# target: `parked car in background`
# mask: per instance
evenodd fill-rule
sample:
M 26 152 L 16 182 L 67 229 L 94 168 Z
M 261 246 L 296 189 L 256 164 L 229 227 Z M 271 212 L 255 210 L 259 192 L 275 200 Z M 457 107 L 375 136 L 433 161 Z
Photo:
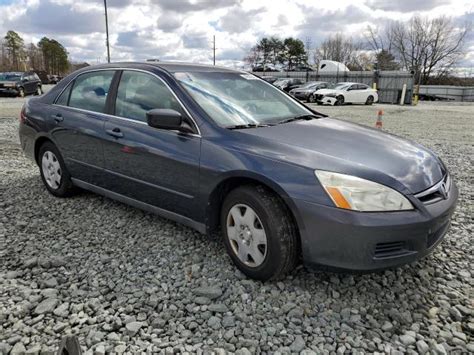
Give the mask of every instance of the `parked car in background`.
M 44 95 L 27 101 L 20 114 L 19 131 L 21 146 L 26 155 L 37 162 L 44 186 L 53 196 L 66 197 L 83 188 L 182 223 L 203 233 L 222 231 L 223 242 L 232 260 L 242 272 L 250 277 L 262 280 L 280 277 L 294 269 L 301 257 L 307 265 L 323 265 L 337 269 L 374 270 L 412 262 L 431 253 L 448 231 L 458 195 L 458 190 L 445 165 L 432 151 L 402 138 L 343 120 L 328 118 L 255 76 L 245 72 L 205 65 L 159 62 L 155 63 L 114 63 L 85 68 L 70 75 Z M 60 222 L 61 213 L 50 216 Z
M 261 64 L 257 64 L 259 65 L 255 65 L 252 69 L 253 72 L 280 72 L 282 71 L 279 67 L 275 66 L 272 64 L 266 64 L 265 66 Z
M 272 84 L 279 79 L 279 78 L 271 76 L 261 76 L 260 78 Z
M 48 75 L 49 83 L 50 84 L 56 84 L 60 81 L 62 77 L 58 75 Z
M 289 92 L 289 94 L 300 100 L 311 102 L 313 103 L 316 102 L 315 93 L 318 90 L 322 89 L 327 88 L 329 84 L 327 82 L 313 81 L 314 82 L 309 82 L 297 88 L 291 89 Z
M 293 89 L 299 87 L 304 83 L 301 79 L 289 78 L 280 78 L 273 83 L 273 85 L 284 91 L 288 92 Z
M 368 105 L 370 105 L 378 101 L 378 92 L 365 84 L 348 82 L 340 82 L 329 88 L 319 90 L 314 93 L 315 99 L 318 104 L 341 105 L 348 103 L 362 103 Z
M 0 74 L 0 94 L 3 94 L 16 96 L 23 97 L 30 94 L 42 95 L 42 84 L 40 79 L 36 73 L 32 72 L 5 72 Z
M 314 71 L 314 69 L 312 67 L 304 65 L 298 65 L 291 68 L 286 71 L 292 71 L 296 72 L 301 71 Z

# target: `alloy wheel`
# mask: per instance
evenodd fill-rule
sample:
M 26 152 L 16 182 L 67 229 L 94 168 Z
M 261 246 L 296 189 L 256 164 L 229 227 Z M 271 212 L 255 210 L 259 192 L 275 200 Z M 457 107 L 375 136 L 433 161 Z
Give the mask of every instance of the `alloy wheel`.
M 229 210 L 226 221 L 227 236 L 229 240 L 232 250 L 241 262 L 250 267 L 258 267 L 264 262 L 267 254 L 267 239 L 264 227 L 259 217 L 256 213 L 250 206 L 243 204 L 236 204 Z
M 61 179 L 62 173 L 60 164 L 55 154 L 50 151 L 46 151 L 42 157 L 42 172 L 45 180 L 49 187 L 55 190 L 58 189 L 61 183 Z

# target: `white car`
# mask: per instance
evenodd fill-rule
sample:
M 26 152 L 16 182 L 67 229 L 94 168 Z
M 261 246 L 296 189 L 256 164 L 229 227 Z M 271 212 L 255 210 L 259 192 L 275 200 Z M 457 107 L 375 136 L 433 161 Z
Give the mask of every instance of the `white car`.
M 363 103 L 367 105 L 370 105 L 378 101 L 378 92 L 367 85 L 359 83 L 342 82 L 334 85 L 333 87 L 319 90 L 315 92 L 316 100 L 318 104 L 341 105 L 347 103 Z

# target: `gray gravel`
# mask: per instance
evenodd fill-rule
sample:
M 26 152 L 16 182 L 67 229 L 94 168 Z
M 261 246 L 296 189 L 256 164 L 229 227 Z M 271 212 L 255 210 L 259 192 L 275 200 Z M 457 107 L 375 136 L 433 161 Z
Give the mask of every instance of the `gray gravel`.
M 438 354 L 474 352 L 473 283 L 472 233 L 473 229 L 473 106 L 427 105 L 405 107 L 379 106 L 316 107 L 322 111 L 365 124 L 374 125 L 378 108 L 385 109 L 384 128 L 391 132 L 416 140 L 439 153 L 451 170 L 460 189 L 461 195 L 450 232 L 434 254 L 415 264 L 375 274 L 359 275 L 310 272 L 301 267 L 280 282 L 262 283 L 246 279 L 231 263 L 219 239 L 201 235 L 178 224 L 93 194 L 85 193 L 70 199 L 57 199 L 48 194 L 42 185 L 35 165 L 23 157 L 18 144 L 16 118 L 0 118 L 0 353 L 53 354 L 62 336 L 75 333 L 86 353 L 132 352 L 241 354 L 264 353 L 298 353 L 303 354 L 342 353 L 427 353 Z M 0 99 L 0 117 L 17 116 L 20 99 Z M 8 100 L 16 100 L 16 106 Z

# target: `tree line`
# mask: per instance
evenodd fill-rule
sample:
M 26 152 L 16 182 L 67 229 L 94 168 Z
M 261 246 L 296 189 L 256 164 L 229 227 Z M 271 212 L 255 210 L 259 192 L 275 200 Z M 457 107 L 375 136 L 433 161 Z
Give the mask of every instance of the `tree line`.
M 22 71 L 33 70 L 38 72 L 41 71 L 51 74 L 61 75 L 68 71 L 70 64 L 68 58 L 68 53 L 64 46 L 56 40 L 52 38 L 43 37 L 37 44 L 31 43 L 26 45 L 22 37 L 14 31 L 10 30 L 5 35 L 1 44 L 0 71 Z
M 408 22 L 398 21 L 393 21 L 381 27 L 369 26 L 359 40 L 340 33 L 336 33 L 323 40 L 317 48 L 310 48 L 311 38 L 307 39 L 305 44 L 300 39 L 289 38 L 282 40 L 275 37 L 263 38 L 250 50 L 244 61 L 252 66 L 265 67 L 278 64 L 287 70 L 292 70 L 296 67 L 306 66 L 311 62 L 317 65 L 322 60 L 332 60 L 343 63 L 351 70 L 404 70 L 413 72 L 417 82 L 427 83 L 435 79 L 449 76 L 457 63 L 465 56 L 465 40 L 471 28 L 471 23 L 456 25 L 451 18 L 443 16 L 431 19 L 418 16 L 414 16 Z

